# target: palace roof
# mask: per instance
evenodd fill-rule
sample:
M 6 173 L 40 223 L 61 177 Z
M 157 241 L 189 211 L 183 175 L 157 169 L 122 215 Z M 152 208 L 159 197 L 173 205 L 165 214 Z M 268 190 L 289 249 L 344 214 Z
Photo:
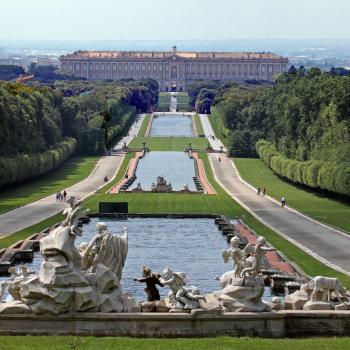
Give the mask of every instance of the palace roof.
M 186 59 L 254 59 L 279 60 L 287 58 L 268 52 L 189 52 L 191 51 L 183 52 L 174 50 L 172 51 L 77 51 L 62 57 L 62 58 L 77 59 L 111 59 L 115 58 L 119 59 L 123 58 L 136 59 L 144 59 L 142 58 L 153 59 L 171 58 L 174 56 Z

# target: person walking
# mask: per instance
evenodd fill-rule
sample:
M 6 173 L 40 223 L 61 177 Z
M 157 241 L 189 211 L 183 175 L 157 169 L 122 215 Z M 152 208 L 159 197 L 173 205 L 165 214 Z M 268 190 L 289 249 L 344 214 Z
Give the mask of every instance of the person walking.
M 219 156 L 218 160 L 220 164 L 221 161 L 221 158 Z
M 261 191 L 260 187 L 258 187 L 257 190 L 257 195 L 260 195 Z
M 67 193 L 65 189 L 63 192 L 63 200 L 66 201 Z
M 265 196 L 266 194 L 266 190 L 264 187 L 262 190 L 262 195 Z
M 285 207 L 286 203 L 286 201 L 285 197 L 282 197 L 281 200 L 281 206 L 284 207 Z

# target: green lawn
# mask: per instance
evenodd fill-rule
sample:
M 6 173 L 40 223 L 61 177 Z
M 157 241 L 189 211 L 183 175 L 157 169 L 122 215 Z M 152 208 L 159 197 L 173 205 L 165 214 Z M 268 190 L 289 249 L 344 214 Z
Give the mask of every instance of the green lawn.
M 137 136 L 140 137 L 144 137 L 150 120 L 151 115 L 146 115 L 144 119 L 141 127 Z
M 280 178 L 259 159 L 234 158 L 235 163 L 243 179 L 250 183 L 256 187 L 265 187 L 267 190 L 267 194 L 278 200 L 283 196 L 287 199 L 287 205 L 297 209 L 315 219 L 339 228 L 350 233 L 350 205 L 321 195 L 313 191 L 300 187 Z
M 169 111 L 170 103 L 170 93 L 166 92 L 160 92 L 159 94 L 159 98 L 158 103 L 157 110 L 160 111 L 164 112 Z
M 47 350 L 45 349 L 56 350 L 68 349 L 75 350 L 132 350 L 136 349 L 145 350 L 283 350 L 342 350 L 349 349 L 350 345 L 350 337 L 327 338 L 316 337 L 301 339 L 279 339 L 245 338 L 220 337 L 212 338 L 203 338 L 153 339 L 118 337 L 105 337 L 101 338 L 88 336 L 86 337 L 61 336 L 0 336 L 1 350 Z
M 195 121 L 196 125 L 197 133 L 199 137 L 203 137 L 205 136 L 203 128 L 200 117 L 199 115 L 195 115 Z
M 185 92 L 178 92 L 177 95 L 177 108 L 179 112 L 184 112 L 188 111 L 189 107 L 189 97 L 187 93 Z
M 86 178 L 92 171 L 96 164 L 98 157 L 73 157 L 70 158 L 58 168 L 46 174 L 21 184 L 10 185 L 0 190 L 0 214 L 13 209 L 27 204 L 69 187 L 78 182 Z
M 129 145 L 130 148 L 138 148 L 142 147 L 142 143 L 146 141 L 146 147 L 150 148 L 151 151 L 183 151 L 187 147 L 190 142 L 193 148 L 198 149 L 204 149 L 207 147 L 207 143 L 206 139 L 202 138 L 188 137 L 136 137 Z
M 211 114 L 209 115 L 208 116 L 214 132 L 216 137 L 220 139 L 227 149 L 228 147 L 228 134 L 229 130 L 225 128 L 222 119 L 217 110 L 214 106 L 211 109 Z

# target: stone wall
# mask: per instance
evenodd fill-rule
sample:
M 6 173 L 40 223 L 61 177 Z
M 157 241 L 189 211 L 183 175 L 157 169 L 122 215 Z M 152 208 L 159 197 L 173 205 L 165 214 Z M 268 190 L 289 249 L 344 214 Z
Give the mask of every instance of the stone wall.
M 149 337 L 203 337 L 223 335 L 236 336 L 278 337 L 327 336 L 350 336 L 350 312 L 330 312 L 280 311 L 278 312 L 254 313 L 226 313 L 222 315 L 149 313 L 117 314 L 88 313 L 65 314 L 56 316 L 48 315 L 37 316 L 32 314 L 16 315 L 0 315 L 0 334 L 23 335 L 69 335 L 120 336 Z

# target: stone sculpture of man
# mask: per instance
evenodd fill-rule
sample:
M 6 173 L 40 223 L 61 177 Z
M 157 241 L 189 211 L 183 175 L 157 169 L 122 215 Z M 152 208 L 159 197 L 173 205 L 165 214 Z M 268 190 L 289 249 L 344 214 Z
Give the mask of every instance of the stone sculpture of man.
M 82 265 L 87 269 L 91 266 L 93 273 L 96 269 L 97 264 L 102 264 L 111 269 L 116 275 L 120 281 L 122 276 L 122 272 L 128 251 L 128 233 L 126 227 L 123 235 L 115 235 L 108 231 L 107 225 L 100 221 L 96 226 L 97 234 L 91 241 L 83 252 L 82 257 Z

